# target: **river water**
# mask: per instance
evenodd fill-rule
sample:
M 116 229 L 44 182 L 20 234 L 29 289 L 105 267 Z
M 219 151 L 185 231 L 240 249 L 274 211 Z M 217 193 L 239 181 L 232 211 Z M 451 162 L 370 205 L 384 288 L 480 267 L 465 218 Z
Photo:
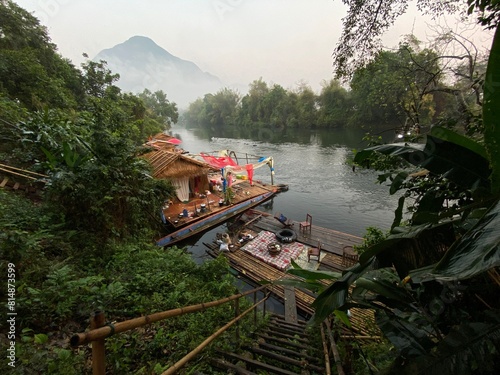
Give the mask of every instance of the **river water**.
M 353 149 L 361 149 L 364 145 L 361 139 L 366 131 L 359 129 L 338 129 L 319 132 L 274 132 L 264 131 L 258 132 L 252 138 L 228 138 L 211 134 L 205 130 L 190 129 L 177 125 L 172 128 L 171 134 L 182 140 L 181 147 L 191 153 L 208 152 L 225 149 L 236 151 L 238 155 L 245 153 L 266 157 L 273 156 L 275 169 L 274 184 L 288 184 L 289 190 L 280 194 L 258 208 L 271 213 L 280 212 L 292 219 L 298 221 L 305 220 L 306 213 L 311 213 L 313 220 L 312 224 L 363 237 L 367 226 L 374 226 L 384 230 L 390 228 L 399 196 L 390 196 L 388 186 L 376 183 L 377 172 L 358 169 L 354 171 L 349 161 L 353 156 Z M 200 237 L 182 243 L 201 263 L 207 256 L 203 242 L 211 242 L 217 232 L 223 231 L 224 227 L 217 227 Z M 255 171 L 254 178 L 270 184 L 271 177 L 269 168 L 263 167 Z

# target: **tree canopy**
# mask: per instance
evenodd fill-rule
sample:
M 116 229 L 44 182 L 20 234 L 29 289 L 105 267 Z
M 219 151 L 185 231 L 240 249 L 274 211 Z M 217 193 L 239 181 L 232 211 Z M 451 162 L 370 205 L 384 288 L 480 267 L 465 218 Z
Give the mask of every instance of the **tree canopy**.
M 348 7 L 347 15 L 343 19 L 343 26 L 342 33 L 333 53 L 334 66 L 337 78 L 342 78 L 351 76 L 357 68 L 365 65 L 382 46 L 381 37 L 388 28 L 393 25 L 397 18 L 406 12 L 410 1 L 406 0 L 342 0 Z M 479 23 L 489 28 L 496 28 L 500 19 L 500 6 L 497 1 L 493 0 L 482 1 L 478 0 L 454 0 L 446 1 L 424 0 L 417 0 L 417 8 L 424 14 L 428 14 L 436 17 L 446 13 L 475 15 Z

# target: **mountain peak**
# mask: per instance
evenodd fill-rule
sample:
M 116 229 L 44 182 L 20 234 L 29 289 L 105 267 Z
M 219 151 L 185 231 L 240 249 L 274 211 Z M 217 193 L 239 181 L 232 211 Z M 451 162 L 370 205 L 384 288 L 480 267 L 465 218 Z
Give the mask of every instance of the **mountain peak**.
M 151 39 L 147 37 L 143 36 L 133 36 L 126 41 L 115 46 L 109 49 L 105 49 L 98 54 L 106 54 L 112 51 L 116 55 L 121 58 L 127 59 L 129 57 L 147 54 L 152 54 L 157 57 L 171 59 L 178 59 L 157 44 Z
M 108 49 L 103 50 L 97 54 L 93 61 L 105 60 L 110 70 L 120 75 L 120 80 L 116 83 L 123 90 L 136 93 L 141 92 L 146 88 L 153 92 L 159 90 L 164 91 L 172 102 L 177 103 L 179 108 L 186 107 L 189 103 L 206 94 L 219 90 L 223 85 L 217 77 L 203 71 L 193 62 L 182 59 L 173 55 L 146 36 L 133 36 L 124 42 Z

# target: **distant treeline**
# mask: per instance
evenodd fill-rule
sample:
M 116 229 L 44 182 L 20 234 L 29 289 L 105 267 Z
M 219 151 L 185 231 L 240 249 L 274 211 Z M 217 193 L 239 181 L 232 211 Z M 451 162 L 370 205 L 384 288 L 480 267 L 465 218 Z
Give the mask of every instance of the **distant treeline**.
M 272 129 L 297 128 L 308 129 L 323 129 L 364 125 L 388 125 L 413 127 L 416 123 L 423 126 L 438 122 L 447 122 L 453 118 L 454 126 L 478 115 L 481 107 L 477 100 L 481 93 L 480 77 L 484 74 L 484 63 L 476 62 L 473 67 L 467 62 L 457 64 L 450 69 L 440 63 L 446 59 L 431 49 L 421 49 L 416 39 L 409 38 L 395 51 L 379 51 L 371 63 L 356 70 L 348 83 L 344 85 L 337 80 L 324 81 L 318 95 L 305 83 L 301 83 L 295 90 L 288 90 L 277 84 L 270 85 L 261 79 L 252 82 L 246 95 L 242 96 L 236 91 L 225 88 L 214 94 L 208 94 L 192 103 L 182 117 L 186 124 L 220 131 L 238 128 L 245 129 L 267 128 Z

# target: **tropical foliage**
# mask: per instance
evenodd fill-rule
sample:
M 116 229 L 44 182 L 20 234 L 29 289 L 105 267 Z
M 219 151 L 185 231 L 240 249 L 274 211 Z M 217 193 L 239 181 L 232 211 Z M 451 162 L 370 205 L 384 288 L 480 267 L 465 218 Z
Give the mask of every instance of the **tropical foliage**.
M 0 158 L 3 164 L 37 173 L 34 182 L 12 173 L 8 178 L 31 188 L 32 195 L 0 189 L 0 260 L 4 271 L 9 263 L 15 265 L 16 327 L 16 366 L 12 373 L 76 374 L 89 373 L 89 348 L 70 349 L 68 339 L 73 334 L 87 330 L 90 313 L 103 309 L 110 322 L 222 298 L 237 292 L 223 258 L 199 266 L 181 249 L 172 248 L 167 252 L 152 243 L 160 227 L 158 209 L 174 190 L 169 182 L 152 179 L 149 167 L 141 157 L 141 146 L 149 136 L 168 129 L 178 118 L 177 106 L 169 101 L 165 93 L 145 91 L 138 95 L 123 92 L 116 86 L 119 76 L 110 71 L 104 61 L 86 61 L 79 69 L 60 56 L 43 26 L 29 13 L 10 1 L 0 1 Z M 108 371 L 116 373 L 158 374 L 199 344 L 234 313 L 233 308 L 225 306 L 197 315 L 176 319 L 128 334 L 107 339 Z M 193 363 L 193 367 L 204 369 L 201 363 Z
M 378 127 L 389 125 L 402 134 L 406 134 L 413 128 L 426 128 L 438 122 L 445 127 L 457 129 L 471 136 L 482 134 L 481 108 L 483 95 L 482 84 L 485 74 L 485 58 L 470 41 L 451 31 L 441 31 L 433 41 L 425 44 L 410 35 L 403 40 L 396 50 L 379 50 L 370 62 L 355 69 L 348 82 L 342 83 L 338 80 L 323 81 L 321 92 L 317 94 L 303 81 L 293 90 L 284 88 L 276 84 L 270 85 L 261 79 L 251 82 L 247 95 L 241 96 L 236 92 L 226 88 L 214 94 L 208 94 L 192 103 L 183 116 L 183 120 L 187 125 L 207 129 L 217 136 L 231 134 L 236 137 L 251 137 L 255 134 L 271 134 L 277 131 L 286 133 L 288 129 L 326 129 L 363 126 Z

